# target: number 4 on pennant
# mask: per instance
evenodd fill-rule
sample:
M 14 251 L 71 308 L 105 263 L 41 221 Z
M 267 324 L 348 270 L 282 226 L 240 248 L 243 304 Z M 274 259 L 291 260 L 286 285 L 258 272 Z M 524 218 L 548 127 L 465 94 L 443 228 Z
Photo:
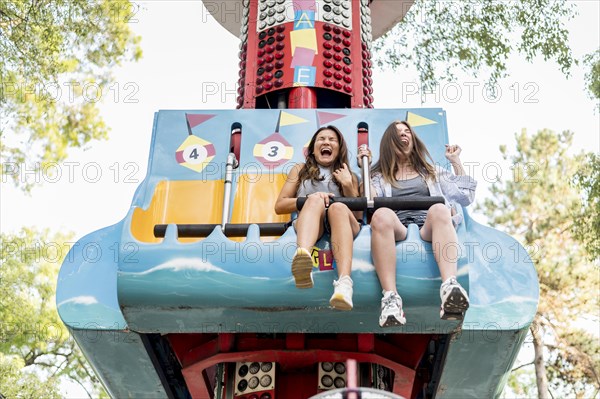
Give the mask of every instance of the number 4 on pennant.
M 215 150 L 213 144 L 194 135 L 190 135 L 184 141 L 177 150 L 175 156 L 177 162 L 181 165 L 197 172 L 201 172 L 207 164 L 211 162 L 215 155 Z

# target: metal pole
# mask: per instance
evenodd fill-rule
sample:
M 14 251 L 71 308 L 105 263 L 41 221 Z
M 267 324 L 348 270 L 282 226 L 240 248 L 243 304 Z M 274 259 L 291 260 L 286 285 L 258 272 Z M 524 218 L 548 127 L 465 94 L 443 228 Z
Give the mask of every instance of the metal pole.
M 362 158 L 362 174 L 363 188 L 364 196 L 367 200 L 369 207 L 372 207 L 372 197 L 370 183 L 370 172 L 369 157 L 365 155 Z M 367 145 L 363 145 L 365 149 Z
M 229 153 L 227 158 L 226 165 L 226 171 L 224 184 L 224 188 L 223 207 L 221 227 L 222 231 L 226 230 L 225 229 L 225 225 L 229 222 L 229 216 L 231 205 L 231 195 L 232 185 L 233 169 L 238 167 L 238 162 L 234 153 Z

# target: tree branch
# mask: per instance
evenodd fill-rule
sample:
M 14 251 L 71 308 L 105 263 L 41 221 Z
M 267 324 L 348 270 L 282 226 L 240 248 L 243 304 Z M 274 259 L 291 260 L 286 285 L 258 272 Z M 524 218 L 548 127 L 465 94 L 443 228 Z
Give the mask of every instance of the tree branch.
M 530 362 L 530 363 L 523 364 L 517 367 L 512 369 L 511 372 L 513 372 L 519 369 L 527 366 L 534 365 L 534 362 Z
M 75 379 L 74 381 L 78 383 L 86 393 L 88 397 L 89 398 L 91 399 L 92 397 L 91 393 L 86 389 L 86 388 L 79 380 Z
M 34 366 L 41 366 L 45 367 L 50 368 L 56 367 L 56 365 L 40 361 L 32 364 Z M 54 375 L 55 374 L 51 375 L 54 376 Z

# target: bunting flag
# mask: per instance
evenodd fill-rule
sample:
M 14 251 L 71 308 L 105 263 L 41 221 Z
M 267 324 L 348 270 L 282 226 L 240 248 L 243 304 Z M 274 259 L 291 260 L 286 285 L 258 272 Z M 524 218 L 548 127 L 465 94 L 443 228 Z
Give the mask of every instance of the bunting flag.
M 433 124 L 437 124 L 437 122 L 418 115 L 411 112 L 407 112 L 407 116 L 406 119 L 409 124 L 413 127 L 428 125 Z
M 189 135 L 183 142 L 176 151 L 175 156 L 177 162 L 181 165 L 197 172 L 201 172 L 207 164 L 211 162 L 215 155 L 215 149 L 213 144 L 194 135 Z
M 292 125 L 309 122 L 308 121 L 308 120 L 297 116 L 287 112 L 282 111 L 280 114 L 280 120 L 278 124 L 279 127 Z M 280 130 L 278 129 L 275 131 L 277 132 Z
M 265 166 L 270 168 L 274 168 L 282 165 L 291 159 L 294 152 L 293 148 L 282 135 L 277 132 L 275 132 L 255 145 L 253 151 L 254 157 Z
M 347 115 L 333 113 L 325 112 L 321 112 L 317 111 L 317 119 L 319 127 L 320 127 L 329 123 L 335 120 L 340 119 L 346 116 Z
M 214 114 L 186 114 L 186 118 L 188 126 L 188 129 L 192 129 L 202 123 L 203 123 L 217 115 Z M 190 130 L 189 134 L 192 134 Z

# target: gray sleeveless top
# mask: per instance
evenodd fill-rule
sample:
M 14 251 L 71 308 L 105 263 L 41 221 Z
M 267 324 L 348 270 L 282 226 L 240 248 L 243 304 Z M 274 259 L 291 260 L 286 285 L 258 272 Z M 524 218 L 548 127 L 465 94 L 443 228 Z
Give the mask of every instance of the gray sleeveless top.
M 423 196 L 430 196 L 429 188 L 422 176 L 417 176 L 417 177 L 405 180 L 398 180 L 399 187 L 392 186 L 392 197 L 400 197 Z M 427 214 L 427 210 L 397 210 L 396 213 L 400 220 L 401 219 L 408 217 L 424 218 Z
M 304 197 L 316 192 L 323 192 L 332 193 L 336 196 L 341 197 L 342 194 L 338 186 L 332 179 L 331 169 L 319 165 L 320 173 L 320 177 L 325 178 L 321 181 L 308 179 L 303 181 L 300 185 L 297 192 L 297 197 Z

